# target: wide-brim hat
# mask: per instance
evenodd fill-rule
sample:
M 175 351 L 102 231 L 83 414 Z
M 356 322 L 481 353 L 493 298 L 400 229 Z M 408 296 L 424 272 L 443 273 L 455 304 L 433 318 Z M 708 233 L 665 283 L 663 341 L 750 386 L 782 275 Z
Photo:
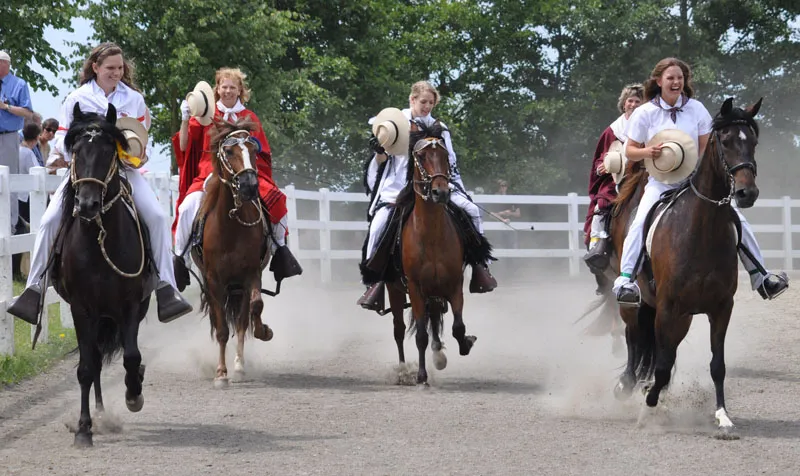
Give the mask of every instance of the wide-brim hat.
M 655 146 L 662 143 L 661 156 L 656 159 L 648 158 L 644 160 L 646 169 L 655 180 L 667 184 L 674 184 L 685 180 L 694 170 L 698 161 L 698 148 L 694 140 L 686 133 L 677 129 L 666 129 L 657 133 L 648 141 L 647 146 Z
M 410 128 L 409 121 L 400 109 L 394 108 L 385 108 L 376 116 L 372 124 L 372 131 L 388 154 L 395 155 L 407 155 L 409 146 L 410 134 Z
M 192 92 L 187 93 L 186 100 L 189 106 L 190 115 L 196 118 L 200 124 L 205 126 L 211 124 L 215 111 L 214 90 L 206 81 L 199 81 Z
M 607 172 L 611 174 L 615 183 L 620 183 L 624 175 L 628 160 L 624 153 L 624 147 L 623 143 L 616 139 L 610 146 L 603 159 L 603 164 Z
M 139 159 L 143 164 L 146 160 L 145 153 L 149 137 L 146 128 L 137 119 L 130 117 L 123 117 L 116 120 L 116 126 L 123 134 L 126 138 L 129 145 L 128 154 Z

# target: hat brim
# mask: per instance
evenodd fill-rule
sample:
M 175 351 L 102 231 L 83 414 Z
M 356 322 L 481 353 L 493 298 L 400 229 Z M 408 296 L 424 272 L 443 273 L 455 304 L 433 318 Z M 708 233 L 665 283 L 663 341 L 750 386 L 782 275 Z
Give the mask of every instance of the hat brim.
M 688 178 L 696 168 L 699 159 L 697 145 L 690 135 L 680 130 L 676 129 L 665 129 L 656 134 L 647 142 L 646 146 L 654 146 L 670 142 L 675 143 L 683 150 L 683 160 L 681 164 L 677 169 L 670 171 L 659 170 L 655 165 L 653 158 L 645 158 L 644 163 L 645 167 L 651 177 L 660 182 L 666 184 L 676 184 Z
M 130 117 L 124 117 L 117 119 L 116 126 L 120 131 L 132 131 L 139 139 L 141 141 L 142 147 L 141 155 L 144 156 L 144 152 L 149 139 L 149 136 L 146 128 L 137 119 Z M 139 157 L 140 159 L 144 159 L 144 157 Z
M 199 123 L 204 126 L 210 125 L 214 116 L 215 110 L 214 91 L 210 84 L 204 81 L 199 81 L 191 92 L 185 97 L 188 102 L 190 95 L 195 94 L 199 95 L 204 101 L 204 109 L 202 113 L 194 116 Z
M 397 131 L 395 139 L 391 144 L 381 144 L 389 155 L 408 155 L 410 135 L 410 128 L 409 121 L 400 109 L 394 108 L 385 108 L 376 116 L 372 124 L 372 131 L 377 137 L 379 128 L 390 123 Z
M 610 173 L 615 183 L 619 183 L 624 176 L 628 160 L 624 153 L 622 141 L 616 140 L 610 146 L 603 159 L 603 164 L 606 170 Z M 620 172 L 611 172 L 616 169 Z

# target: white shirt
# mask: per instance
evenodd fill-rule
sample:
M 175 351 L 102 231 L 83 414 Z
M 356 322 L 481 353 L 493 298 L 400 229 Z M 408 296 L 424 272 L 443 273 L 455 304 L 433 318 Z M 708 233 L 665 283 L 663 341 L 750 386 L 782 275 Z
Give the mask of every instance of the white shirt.
M 406 186 L 408 155 L 389 156 L 382 178 L 376 176 L 380 165 L 374 156 L 369 165 L 367 172 L 367 184 L 370 189 L 374 189 L 376 182 L 380 179 L 376 196 L 369 210 L 369 215 L 374 214 L 378 204 L 382 202 L 394 204 L 400 192 Z M 449 131 L 444 131 L 442 135 L 449 154 L 449 159 L 451 170 L 451 179 L 464 188 L 457 165 L 457 158 L 453 150 L 451 137 Z M 415 118 L 431 126 L 435 121 L 434 117 L 428 116 Z M 411 120 L 411 109 L 403 109 L 403 113 L 410 122 Z M 369 123 L 374 122 L 374 118 L 370 118 Z M 444 123 L 439 122 L 442 126 L 446 127 Z
M 628 139 L 625 133 L 628 123 L 629 123 L 629 119 L 625 117 L 624 113 L 620 116 L 613 122 L 609 126 L 619 141 L 624 143 Z
M 659 95 L 658 99 L 662 107 L 656 105 L 649 101 L 636 108 L 629 120 L 625 133 L 628 138 L 645 145 L 657 133 L 666 129 L 679 129 L 691 136 L 699 150 L 699 137 L 711 133 L 713 121 L 708 111 L 702 103 L 693 99 L 689 99 L 680 112 L 676 113 L 676 121 L 674 124 L 667 109 L 671 108 Z M 679 105 L 683 101 L 682 96 L 675 105 Z
M 149 116 L 142 94 L 119 82 L 113 92 L 108 97 L 95 80 L 91 80 L 69 94 L 62 104 L 59 126 L 54 138 L 54 144 L 47 159 L 47 165 L 51 165 L 60 154 L 68 163 L 71 159 L 65 152 L 63 144 L 64 138 L 72 122 L 75 103 L 80 104 L 80 108 L 83 113 L 90 112 L 105 115 L 108 110 L 108 105 L 113 104 L 116 109 L 118 118 L 125 117 L 136 117 L 148 130 L 150 125 Z
M 25 146 L 19 146 L 19 174 L 29 174 L 31 168 L 39 166 L 39 165 L 33 150 Z M 21 192 L 16 194 L 19 201 L 28 202 L 29 198 L 29 192 Z

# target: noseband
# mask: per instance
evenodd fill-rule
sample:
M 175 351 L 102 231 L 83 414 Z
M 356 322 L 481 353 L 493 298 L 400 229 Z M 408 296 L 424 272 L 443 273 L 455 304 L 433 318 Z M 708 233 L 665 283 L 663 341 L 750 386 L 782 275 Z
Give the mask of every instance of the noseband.
M 751 162 L 743 162 L 732 167 L 727 162 L 722 151 L 721 142 L 718 130 L 714 130 L 712 137 L 716 154 L 722 165 L 730 184 L 730 188 L 729 195 L 719 200 L 713 200 L 700 193 L 693 183 L 694 173 L 689 177 L 689 183 L 692 190 L 698 197 L 708 202 L 718 206 L 722 206 L 730 204 L 735 194 L 735 182 L 734 175 L 738 170 L 746 168 L 751 170 L 756 177 L 757 175 L 757 167 L 755 163 Z M 734 125 L 746 125 L 755 136 L 755 132 L 747 121 L 739 120 L 730 123 Z
M 425 138 L 418 141 L 414 146 L 412 154 L 415 166 L 423 180 L 414 180 L 414 190 L 422 199 L 426 201 L 432 198 L 432 183 L 435 179 L 440 177 L 445 179 L 449 183 L 451 179 L 451 169 L 449 157 L 447 159 L 447 173 L 443 173 L 429 174 L 421 164 L 419 160 L 420 156 L 419 152 L 427 148 L 431 148 L 436 149 L 438 146 L 447 151 L 444 141 L 438 138 Z
M 252 222 L 246 222 L 239 218 L 238 211 L 243 205 L 238 193 L 240 188 L 239 176 L 248 171 L 257 172 L 251 167 L 246 167 L 238 172 L 234 171 L 233 167 L 225 154 L 225 147 L 230 147 L 237 146 L 241 148 L 243 154 L 249 154 L 246 143 L 254 144 L 260 150 L 260 145 L 257 140 L 250 136 L 250 132 L 246 130 L 235 130 L 227 135 L 218 147 L 217 156 L 225 172 L 231 177 L 227 179 L 220 175 L 219 180 L 228 187 L 232 195 L 234 202 L 234 208 L 230 209 L 228 213 L 229 218 L 234 219 L 242 225 L 247 227 L 251 227 L 263 222 L 264 218 L 258 197 L 248 202 L 253 204 L 259 212 L 258 219 Z M 235 134 L 247 134 L 243 137 L 234 137 Z

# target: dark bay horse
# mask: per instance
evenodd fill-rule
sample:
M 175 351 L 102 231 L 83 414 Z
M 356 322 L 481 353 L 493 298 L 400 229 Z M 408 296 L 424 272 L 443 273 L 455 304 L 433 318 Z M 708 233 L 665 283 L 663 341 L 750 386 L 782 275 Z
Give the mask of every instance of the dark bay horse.
M 144 372 L 137 340 L 140 323 L 147 311 L 156 276 L 146 252 L 147 233 L 134 208 L 129 186 L 121 181 L 117 148 L 128 149 L 127 139 L 115 126 L 117 115 L 114 105 L 109 105 L 107 116 L 82 112 L 76 103 L 73 120 L 65 138 L 65 147 L 72 155 L 68 185 L 64 188 L 61 231 L 55 247 L 57 254 L 53 268 L 55 290 L 70 304 L 80 353 L 77 375 L 81 388 L 81 413 L 74 441 L 76 446 L 92 446 L 92 421 L 89 409 L 89 391 L 94 384 L 97 411 L 103 411 L 100 377 L 103 361 L 109 362 L 122 349 L 126 388 L 125 401 L 129 411 L 138 412 L 143 406 L 142 385 Z
M 429 340 L 428 329 L 432 331 L 433 342 L 431 346 L 435 367 L 440 370 L 445 369 L 447 361 L 441 340 L 443 317 L 449 303 L 454 314 L 453 335 L 459 345 L 460 355 L 468 355 L 477 337 L 467 335 L 462 316 L 463 306 L 464 245 L 455 221 L 448 210 L 450 195 L 450 168 L 449 155 L 442 136 L 444 130 L 438 122 L 430 126 L 413 124 L 411 134 L 408 171 L 409 184 L 398 197 L 396 206 L 401 209 L 413 205 L 413 210 L 402 228 L 402 266 L 411 303 L 412 320 L 416 321 L 410 332 L 416 333 L 416 342 L 419 353 L 419 364 L 417 383 L 427 385 L 427 376 L 425 356 Z M 388 290 L 393 317 L 394 333 L 401 364 L 405 362 L 403 343 L 406 327 L 403 320 L 406 288 L 400 280 L 389 283 Z
M 269 220 L 262 208 L 255 162 L 261 145 L 249 133 L 255 125 L 243 119 L 235 124 L 218 120 L 211 132 L 211 151 L 214 173 L 206 184 L 206 194 L 197 216 L 204 221 L 202 232 L 202 249 L 192 248 L 192 257 L 203 275 L 202 309 L 210 315 L 211 331 L 216 337 L 219 347 L 219 358 L 214 385 L 221 388 L 228 385 L 228 375 L 225 352 L 231 329 L 235 330 L 238 341 L 235 357 L 235 372 L 244 374 L 244 360 L 243 353 L 245 336 L 251 328 L 255 338 L 265 341 L 272 340 L 273 332 L 261 319 L 263 308 L 261 282 L 262 272 L 270 259 L 268 235 L 270 229 Z
M 738 281 L 736 214 L 731 205 L 733 199 L 742 208 L 751 207 L 757 198 L 755 149 L 758 141 L 758 126 L 754 118 L 760 109 L 761 101 L 744 109 L 734 107 L 730 97 L 724 103 L 714 120 L 711 136 L 701 159 L 685 190 L 663 215 L 654 232 L 650 254 L 656 293 L 652 292 L 645 272 L 638 273 L 638 282 L 643 295 L 640 308 L 621 308 L 620 314 L 626 325 L 627 365 L 614 392 L 620 398 L 630 396 L 638 382 L 646 382 L 646 405 L 651 409 L 657 405 L 660 392 L 669 384 L 678 346 L 686 335 L 695 314 L 707 314 L 710 325 L 712 359 L 709 367 L 716 391 L 716 419 L 721 436 L 729 436 L 734 428 L 725 408 L 724 389 L 725 368 L 724 342 L 733 307 Z M 637 164 L 629 164 L 629 173 L 617 199 L 617 213 L 612 219 L 612 238 L 615 250 L 614 265 L 619 270 L 619 259 L 631 213 L 641 197 L 647 178 L 644 168 Z

